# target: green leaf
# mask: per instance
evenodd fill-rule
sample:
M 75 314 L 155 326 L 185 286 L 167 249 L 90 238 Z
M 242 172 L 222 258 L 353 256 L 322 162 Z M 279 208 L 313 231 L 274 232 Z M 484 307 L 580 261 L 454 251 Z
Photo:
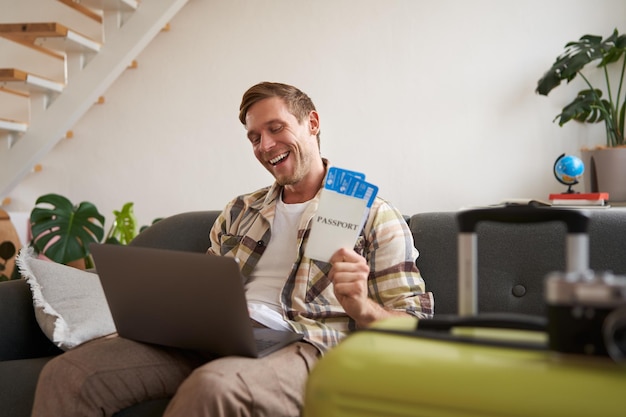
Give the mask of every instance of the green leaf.
M 616 29 L 612 34 L 603 41 L 601 36 L 591 35 L 585 35 L 581 37 L 579 41 L 567 43 L 563 54 L 558 57 L 552 66 L 543 76 L 538 82 L 536 92 L 543 95 L 548 95 L 549 92 L 560 84 L 564 80 L 568 82 L 575 78 L 580 71 L 588 64 L 599 59 L 601 60 L 599 66 L 603 66 L 615 61 L 619 60 L 626 50 L 626 35 L 619 36 Z
M 598 66 L 598 67 L 602 67 L 614 62 L 618 61 L 626 51 L 626 34 L 619 35 L 616 29 L 611 36 L 607 38 L 603 44 L 604 49 L 603 54 L 603 58 Z
M 121 211 L 114 210 L 115 219 L 113 224 L 107 235 L 107 241 L 116 241 L 120 244 L 128 244 L 137 234 L 137 222 L 134 214 L 132 202 L 128 202 L 123 206 Z
M 561 114 L 557 115 L 559 121 L 559 125 L 562 126 L 570 120 L 576 120 L 580 122 L 594 123 L 602 121 L 605 117 L 604 113 L 605 109 L 605 105 L 610 106 L 608 102 L 601 100 L 602 94 L 601 90 L 591 90 L 589 89 L 580 91 L 574 100 L 564 107 Z
M 547 95 L 550 91 L 559 85 L 562 80 L 570 81 L 575 78 L 579 71 L 590 62 L 603 58 L 602 36 L 585 35 L 576 42 L 570 42 L 565 45 L 565 52 L 556 59 L 555 63 L 551 67 L 538 82 L 536 92 L 543 95 Z
M 104 217 L 91 202 L 82 202 L 76 207 L 65 197 L 55 194 L 47 194 L 37 199 L 36 206 L 31 212 L 30 219 L 33 238 L 32 243 L 36 250 L 56 262 L 66 264 L 72 261 L 85 258 L 89 255 L 88 244 L 102 240 L 104 233 Z

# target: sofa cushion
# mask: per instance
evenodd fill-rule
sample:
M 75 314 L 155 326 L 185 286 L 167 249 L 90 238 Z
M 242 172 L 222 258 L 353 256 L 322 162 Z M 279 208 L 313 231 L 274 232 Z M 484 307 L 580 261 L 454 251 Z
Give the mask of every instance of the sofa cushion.
M 18 267 L 30 286 L 33 297 L 36 319 L 39 325 L 48 338 L 61 349 L 68 350 L 92 339 L 110 334 L 115 332 L 115 327 L 98 276 L 95 274 L 64 265 L 36 258 L 33 254 L 33 249 L 28 247 L 21 250 L 17 260 Z

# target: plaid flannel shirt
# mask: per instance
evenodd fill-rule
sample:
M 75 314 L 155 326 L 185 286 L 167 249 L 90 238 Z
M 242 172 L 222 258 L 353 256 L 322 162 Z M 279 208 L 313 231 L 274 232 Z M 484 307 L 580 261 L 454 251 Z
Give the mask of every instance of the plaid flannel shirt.
M 425 284 L 415 264 L 418 253 L 414 247 L 411 232 L 401 214 L 387 202 L 377 197 L 370 210 L 368 218 L 356 243 L 355 250 L 367 259 L 370 269 L 368 284 L 369 297 L 386 308 L 405 312 L 421 318 L 432 316 L 434 300 L 431 293 L 425 291 Z M 335 345 L 350 331 L 356 328 L 355 321 L 348 316 L 336 298 L 329 278 L 330 264 L 308 258 L 303 255 L 309 232 L 311 221 L 317 209 L 320 195 L 319 191 L 302 217 L 298 233 L 298 255 L 281 291 L 281 303 L 283 310 L 283 317 L 295 331 L 303 334 L 304 338 L 323 352 Z M 211 245 L 207 253 L 238 258 L 243 276 L 248 277 L 261 257 L 270 238 L 276 203 L 281 194 L 281 187 L 275 184 L 255 192 L 237 197 L 227 205 L 216 221 L 210 233 Z

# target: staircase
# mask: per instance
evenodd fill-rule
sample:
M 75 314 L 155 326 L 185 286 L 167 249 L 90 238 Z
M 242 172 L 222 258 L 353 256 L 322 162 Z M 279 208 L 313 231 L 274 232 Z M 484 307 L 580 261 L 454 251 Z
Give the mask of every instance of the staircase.
M 0 68 L 0 200 L 6 197 L 38 163 L 71 129 L 147 45 L 168 23 L 188 0 L 61 0 L 40 0 L 45 1 L 57 1 L 77 12 L 97 27 L 98 36 L 87 35 L 55 21 L 37 22 L 0 23 L 0 36 L 25 53 L 10 67 Z

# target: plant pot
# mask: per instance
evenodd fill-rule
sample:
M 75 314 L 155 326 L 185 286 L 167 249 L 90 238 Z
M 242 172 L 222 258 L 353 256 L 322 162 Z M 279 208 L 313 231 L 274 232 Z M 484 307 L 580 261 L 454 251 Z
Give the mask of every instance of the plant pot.
M 582 150 L 582 159 L 585 166 L 585 170 L 583 176 L 585 187 L 585 192 L 608 192 L 610 202 L 626 202 L 626 147 L 618 147 L 616 148 L 603 148 L 588 150 Z
M 73 261 L 68 262 L 67 265 L 68 266 L 72 267 L 77 269 L 86 270 L 86 260 L 83 258 L 84 259 L 80 259 Z

